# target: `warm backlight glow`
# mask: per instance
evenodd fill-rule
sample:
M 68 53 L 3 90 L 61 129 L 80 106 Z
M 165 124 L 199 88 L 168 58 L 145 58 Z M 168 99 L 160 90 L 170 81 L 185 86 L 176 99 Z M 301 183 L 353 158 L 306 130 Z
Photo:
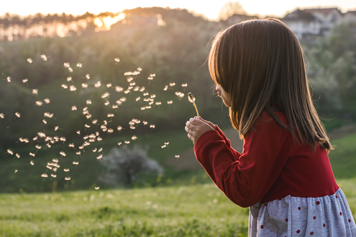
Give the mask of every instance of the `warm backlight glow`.
M 125 19 L 126 15 L 125 13 L 119 13 L 117 16 L 113 17 L 109 16 L 105 17 L 101 17 L 95 18 L 94 23 L 98 28 L 97 29 L 98 31 L 105 30 L 110 30 L 111 26 L 116 23 L 124 19 Z

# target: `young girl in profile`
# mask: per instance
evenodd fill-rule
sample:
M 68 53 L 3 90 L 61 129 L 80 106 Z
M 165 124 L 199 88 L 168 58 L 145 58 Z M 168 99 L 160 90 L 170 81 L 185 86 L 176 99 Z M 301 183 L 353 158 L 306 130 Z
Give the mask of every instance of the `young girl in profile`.
M 294 33 L 283 23 L 276 19 L 246 21 L 232 26 L 216 35 L 209 57 L 209 71 L 216 85 L 217 93 L 228 107 L 232 125 L 244 140 L 243 152 L 239 153 L 231 147 L 230 142 L 216 125 L 199 117 L 191 118 L 186 124 L 185 129 L 193 143 L 196 157 L 214 182 L 231 201 L 242 207 L 250 207 L 249 224 L 249 236 L 318 236 L 322 237 L 331 236 L 356 236 L 356 226 L 350 209 L 344 194 L 335 181 L 327 153 L 333 148 L 314 108 L 309 90 L 301 46 Z

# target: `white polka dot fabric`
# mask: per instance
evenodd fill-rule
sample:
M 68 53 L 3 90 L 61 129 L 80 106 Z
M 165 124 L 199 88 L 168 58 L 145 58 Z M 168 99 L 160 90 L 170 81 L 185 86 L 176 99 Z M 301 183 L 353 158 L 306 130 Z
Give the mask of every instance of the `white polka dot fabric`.
M 249 227 L 249 237 L 292 237 L 311 236 L 326 237 L 330 236 L 334 237 L 356 237 L 356 225 L 350 209 L 344 194 L 340 188 L 332 195 L 314 198 L 304 198 L 288 196 L 279 200 L 276 200 L 263 204 L 258 203 L 250 208 Z

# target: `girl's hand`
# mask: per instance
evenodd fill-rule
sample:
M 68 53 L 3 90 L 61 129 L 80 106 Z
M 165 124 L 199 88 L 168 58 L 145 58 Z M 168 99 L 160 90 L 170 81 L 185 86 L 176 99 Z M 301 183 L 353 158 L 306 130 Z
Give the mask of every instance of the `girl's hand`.
M 195 144 L 199 137 L 204 133 L 211 130 L 215 130 L 215 125 L 212 123 L 203 119 L 200 117 L 195 117 L 186 122 L 185 130 L 189 139 L 192 140 L 193 144 Z

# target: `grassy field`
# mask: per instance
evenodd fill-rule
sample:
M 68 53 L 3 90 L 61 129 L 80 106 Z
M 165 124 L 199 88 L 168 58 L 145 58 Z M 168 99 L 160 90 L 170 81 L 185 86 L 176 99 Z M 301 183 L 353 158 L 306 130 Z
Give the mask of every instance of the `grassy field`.
M 222 192 L 211 183 L 190 186 L 135 189 L 131 190 L 101 190 L 56 193 L 38 194 L 2 194 L 0 200 L 1 211 L 0 216 L 0 230 L 1 236 L 171 236 L 247 236 L 248 220 L 248 209 L 240 208 L 225 197 Z M 356 218 L 356 189 L 355 180 L 338 180 L 339 185 L 343 188 L 353 213 Z

